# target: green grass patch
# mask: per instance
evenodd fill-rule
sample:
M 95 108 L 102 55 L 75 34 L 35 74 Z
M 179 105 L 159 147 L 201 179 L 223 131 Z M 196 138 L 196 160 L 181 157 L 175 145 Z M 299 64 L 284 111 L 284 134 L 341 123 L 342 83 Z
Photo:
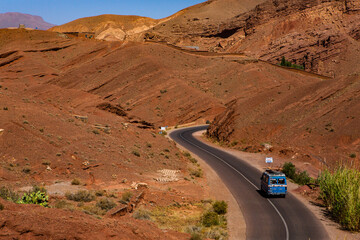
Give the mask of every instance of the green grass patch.
M 322 172 L 319 178 L 320 192 L 320 196 L 324 202 L 334 219 L 339 222 L 341 226 L 348 230 L 353 231 L 360 231 L 360 172 L 353 169 L 349 169 L 345 167 L 341 167 L 332 173 L 330 171 L 326 170 Z
M 304 70 L 304 66 L 299 65 L 295 64 L 293 64 L 285 59 L 285 57 L 282 57 L 282 59 L 280 63 L 281 66 L 283 66 L 297 69 Z

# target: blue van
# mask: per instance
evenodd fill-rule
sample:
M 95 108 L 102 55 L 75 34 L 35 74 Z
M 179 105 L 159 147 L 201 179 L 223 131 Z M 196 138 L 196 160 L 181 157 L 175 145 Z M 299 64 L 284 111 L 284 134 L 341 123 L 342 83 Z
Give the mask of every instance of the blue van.
M 262 175 L 261 180 L 261 191 L 265 193 L 268 196 L 278 196 L 285 197 L 287 193 L 287 182 L 285 174 L 279 171 L 270 170 L 266 170 Z

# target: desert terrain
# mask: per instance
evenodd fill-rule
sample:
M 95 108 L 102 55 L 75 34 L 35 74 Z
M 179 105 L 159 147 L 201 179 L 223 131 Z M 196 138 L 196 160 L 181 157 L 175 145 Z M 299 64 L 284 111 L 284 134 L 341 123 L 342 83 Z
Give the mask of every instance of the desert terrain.
M 16 238 L 23 239 L 62 239 L 68 235 L 72 239 L 103 238 L 130 239 L 190 239 L 189 229 L 209 207 L 209 198 L 215 198 L 206 178 L 197 174 L 200 166 L 160 132 L 160 127 L 210 123 L 207 136 L 211 141 L 245 152 L 272 154 L 276 157 L 293 161 L 303 170 L 308 170 L 314 178 L 322 168 L 344 164 L 359 169 L 360 135 L 360 71 L 358 62 L 360 47 L 358 27 L 360 7 L 356 1 L 308 1 L 302 0 L 256 1 L 212 0 L 190 7 L 164 19 L 155 19 L 133 16 L 104 15 L 80 19 L 44 32 L 21 29 L 0 29 L 0 187 L 21 193 L 30 190 L 34 185 L 46 188 L 50 197 L 49 203 L 53 208 L 12 203 L 1 198 L 0 239 Z M 66 195 L 73 194 L 82 189 L 94 195 L 92 201 L 84 203 L 72 201 Z M 135 216 L 146 209 L 158 219 L 156 223 Z M 303 70 L 279 66 L 282 57 L 304 68 Z M 103 199 L 117 204 L 110 212 L 96 204 Z M 173 216 L 178 222 L 170 222 L 166 215 Z

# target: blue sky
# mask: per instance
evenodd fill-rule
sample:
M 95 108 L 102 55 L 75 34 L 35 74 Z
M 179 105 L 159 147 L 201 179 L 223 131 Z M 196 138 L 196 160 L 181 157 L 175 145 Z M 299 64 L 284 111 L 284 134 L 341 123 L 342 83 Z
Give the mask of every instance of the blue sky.
M 11 12 L 18 12 L 41 16 L 47 22 L 59 25 L 66 23 L 79 18 L 105 14 L 132 15 L 137 15 L 155 18 L 155 19 L 166 17 L 182 9 L 204 1 L 206 0 L 0 0 L 0 13 Z

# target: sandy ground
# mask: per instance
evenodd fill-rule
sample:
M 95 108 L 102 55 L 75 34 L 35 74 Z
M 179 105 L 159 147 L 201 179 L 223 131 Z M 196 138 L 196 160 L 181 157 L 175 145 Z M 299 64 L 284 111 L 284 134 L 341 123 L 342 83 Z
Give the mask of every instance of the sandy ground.
M 228 220 L 230 239 L 245 239 L 246 225 L 242 214 L 235 200 L 230 192 L 221 181 L 217 174 L 203 161 L 200 159 L 199 161 L 205 172 L 208 182 L 210 194 L 213 196 L 220 196 L 229 203 L 229 211 Z M 299 185 L 289 182 L 289 191 L 308 207 L 320 220 L 324 226 L 332 240 L 356 240 L 360 239 L 360 233 L 352 233 L 347 231 L 341 230 L 341 227 L 326 216 L 326 209 L 313 204 L 310 200 L 306 198 L 297 191 Z M 207 144 L 227 152 L 247 162 L 258 169 L 262 171 L 268 166 L 265 162 L 267 155 L 258 153 L 248 153 L 222 147 L 208 141 L 206 139 L 203 135 L 204 131 L 194 133 L 195 137 Z M 274 166 L 280 165 L 287 160 L 285 159 L 274 159 Z

